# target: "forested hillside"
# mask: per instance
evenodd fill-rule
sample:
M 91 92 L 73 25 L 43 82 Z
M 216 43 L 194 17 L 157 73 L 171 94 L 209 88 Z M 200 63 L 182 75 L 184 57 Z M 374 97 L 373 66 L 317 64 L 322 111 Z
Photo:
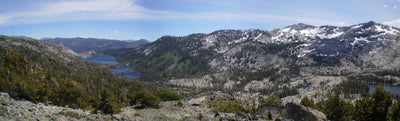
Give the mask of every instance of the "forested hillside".
M 110 67 L 94 63 L 82 62 L 75 56 L 69 53 L 58 46 L 36 40 L 4 36 L 0 36 L 0 91 L 8 92 L 13 98 L 22 99 L 62 106 L 67 106 L 75 108 L 83 108 L 93 110 L 100 110 L 106 113 L 116 113 L 122 105 L 128 105 L 127 94 L 145 89 L 152 90 L 150 86 L 145 86 L 142 82 L 126 78 L 122 78 L 117 75 L 113 74 L 108 71 Z M 108 103 L 109 107 L 101 107 L 104 103 Z M 113 111 L 107 111 L 111 109 Z

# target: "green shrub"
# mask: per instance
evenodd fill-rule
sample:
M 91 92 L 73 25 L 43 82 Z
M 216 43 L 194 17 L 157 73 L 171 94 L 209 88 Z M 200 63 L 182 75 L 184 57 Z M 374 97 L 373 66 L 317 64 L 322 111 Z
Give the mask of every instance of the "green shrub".
M 315 108 L 314 100 L 311 98 L 311 99 L 306 96 L 306 97 L 303 98 L 300 103 L 301 105 L 313 108 Z
M 215 103 L 211 103 L 211 107 L 212 107 L 214 108 L 210 111 L 215 113 L 218 112 L 235 113 L 243 112 L 247 112 L 247 111 L 244 107 L 237 103 L 232 101 L 222 101 Z
M 162 101 L 167 101 L 178 100 L 183 99 L 183 96 L 180 95 L 174 92 L 172 92 L 168 90 L 161 90 L 157 92 L 157 96 L 160 97 Z
M 280 98 L 276 96 L 269 96 L 266 100 L 266 102 L 264 103 L 270 104 L 279 105 L 280 103 Z
M 180 101 L 178 101 L 177 106 L 182 107 L 183 105 L 184 104 Z
M 150 107 L 157 108 L 159 107 L 160 99 L 160 98 L 154 95 L 148 91 L 146 90 L 142 90 L 134 94 L 129 94 L 128 97 L 130 99 L 130 103 L 131 105 L 135 104 L 139 104 L 143 107 Z

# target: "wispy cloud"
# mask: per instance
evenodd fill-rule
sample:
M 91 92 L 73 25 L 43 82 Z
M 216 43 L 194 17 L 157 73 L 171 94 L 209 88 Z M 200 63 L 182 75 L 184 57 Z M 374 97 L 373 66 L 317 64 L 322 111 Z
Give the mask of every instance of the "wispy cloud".
M 397 27 L 400 27 L 400 19 L 396 19 L 396 20 L 389 21 L 382 23 L 384 24 Z
M 384 6 L 383 4 L 383 8 L 387 8 L 389 6 L 385 4 Z
M 343 23 L 333 19 L 304 17 L 276 15 L 251 12 L 235 12 L 231 13 L 223 12 L 210 12 L 190 13 L 170 11 L 154 10 L 137 5 L 134 0 L 92 0 L 78 1 L 61 1 L 45 3 L 42 4 L 36 9 L 20 12 L 0 13 L 0 25 L 8 25 L 29 24 L 53 22 L 74 21 L 108 20 L 158 20 L 175 19 L 216 20 L 241 21 L 259 23 L 264 23 L 274 21 L 285 21 L 291 23 L 303 22 L 306 23 L 311 23 L 315 25 L 342 25 Z M 383 6 L 387 8 L 387 5 Z
M 130 19 L 144 19 L 151 18 L 153 13 L 162 13 L 162 11 L 153 11 L 139 6 L 133 3 L 135 1 L 125 0 L 90 0 L 86 1 L 62 1 L 47 3 L 42 4 L 40 8 L 34 10 L 19 12 L 0 13 L 0 24 L 3 25 L 24 24 L 35 23 L 51 22 L 60 21 L 74 21 L 97 20 L 107 20 Z
M 116 30 L 112 32 L 115 34 L 118 34 L 120 32 Z
M 392 8 L 396 9 L 397 7 L 397 5 L 396 5 Z

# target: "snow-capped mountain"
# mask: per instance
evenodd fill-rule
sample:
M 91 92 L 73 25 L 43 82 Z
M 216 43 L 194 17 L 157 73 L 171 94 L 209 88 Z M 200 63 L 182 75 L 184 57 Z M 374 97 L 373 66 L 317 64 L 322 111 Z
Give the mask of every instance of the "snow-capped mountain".
M 400 29 L 393 27 L 376 23 L 371 21 L 371 22 L 350 26 L 343 27 L 331 26 L 323 26 L 317 27 L 300 23 L 280 29 L 268 31 L 254 30 L 248 30 L 244 31 L 240 30 L 220 30 L 207 35 L 203 40 L 203 44 L 209 47 L 214 45 L 218 45 L 216 51 L 221 52 L 225 52 L 218 48 L 227 48 L 219 46 L 223 45 L 230 45 L 235 43 L 239 43 L 247 41 L 257 41 L 265 43 L 290 43 L 299 42 L 303 43 L 299 47 L 298 57 L 304 57 L 306 54 L 318 56 L 343 56 L 347 57 L 353 54 L 364 54 L 369 52 L 376 48 L 385 49 L 387 45 L 397 41 L 399 39 Z
M 213 32 L 209 34 L 194 34 L 182 37 L 177 37 L 165 36 L 150 44 L 134 49 L 115 50 L 109 53 L 120 58 L 128 60 L 134 57 L 133 61 L 129 62 L 145 72 L 147 67 L 157 68 L 169 74 L 174 73 L 184 73 L 188 71 L 193 71 L 198 74 L 197 70 L 191 69 L 184 71 L 186 67 L 200 66 L 205 73 L 232 70 L 257 70 L 262 71 L 276 69 L 283 71 L 287 69 L 294 72 L 293 68 L 299 67 L 301 71 L 308 70 L 320 71 L 325 69 L 327 71 L 334 71 L 334 73 L 349 72 L 359 72 L 367 68 L 398 68 L 400 65 L 400 29 L 393 27 L 373 22 L 369 22 L 350 26 L 339 27 L 335 26 L 321 26 L 317 27 L 300 23 L 280 29 L 270 30 L 221 30 Z M 334 67 L 334 69 L 327 69 L 324 67 Z

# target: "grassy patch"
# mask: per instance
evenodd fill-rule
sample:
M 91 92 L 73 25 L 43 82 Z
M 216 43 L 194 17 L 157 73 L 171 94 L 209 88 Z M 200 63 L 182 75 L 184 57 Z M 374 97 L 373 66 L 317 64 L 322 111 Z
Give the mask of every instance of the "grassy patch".
M 215 113 L 218 112 L 235 113 L 243 112 L 247 112 L 247 111 L 244 107 L 237 103 L 232 101 L 222 101 L 215 103 L 211 103 L 211 107 L 212 107 L 214 108 L 210 111 Z

